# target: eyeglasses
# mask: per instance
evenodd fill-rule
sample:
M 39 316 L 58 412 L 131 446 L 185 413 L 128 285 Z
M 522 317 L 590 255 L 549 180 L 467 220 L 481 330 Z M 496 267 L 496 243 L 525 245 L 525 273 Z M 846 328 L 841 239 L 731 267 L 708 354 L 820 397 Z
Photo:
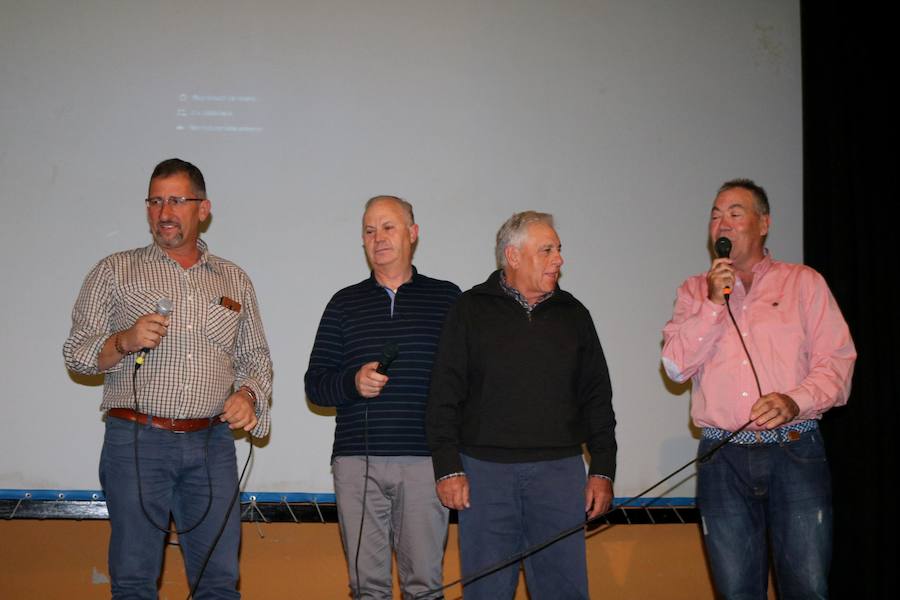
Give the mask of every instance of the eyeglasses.
M 148 208 L 160 208 L 164 205 L 168 205 L 170 207 L 180 207 L 189 202 L 202 202 L 204 198 L 191 198 L 171 196 L 167 198 L 157 196 L 144 199 Z

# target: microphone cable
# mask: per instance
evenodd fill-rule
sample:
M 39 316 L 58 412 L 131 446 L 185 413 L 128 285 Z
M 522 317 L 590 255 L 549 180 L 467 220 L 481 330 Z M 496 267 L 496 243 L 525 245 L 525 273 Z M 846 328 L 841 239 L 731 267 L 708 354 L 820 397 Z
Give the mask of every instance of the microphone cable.
M 216 547 L 227 526 L 228 520 L 237 500 L 241 486 L 245 476 L 253 454 L 253 450 L 252 435 L 248 435 L 248 444 L 250 449 L 236 486 L 229 503 L 228 509 L 224 517 L 221 525 L 215 537 L 212 542 L 187 598 L 189 600 L 194 596 L 207 566 Z
M 138 496 L 141 509 L 147 521 L 157 529 L 166 533 L 173 532 L 170 528 L 161 526 L 154 521 L 145 506 L 142 490 L 142 479 L 140 475 L 139 456 L 139 440 L 138 436 L 140 425 L 136 419 L 133 426 L 134 439 L 134 458 Z M 211 425 L 207 430 L 204 446 L 204 464 L 206 469 L 208 493 L 205 510 L 196 523 L 183 529 L 175 528 L 174 533 L 178 535 L 192 531 L 204 521 L 209 512 L 212 502 L 212 484 L 208 461 L 208 455 L 209 443 L 212 427 Z M 142 359 L 141 362 L 135 362 L 135 367 L 132 374 L 132 388 L 134 403 L 134 410 L 136 414 L 140 414 L 136 384 L 137 374 L 144 362 Z M 153 417 L 148 415 L 149 420 Z
M 440 594 L 446 589 L 459 584 L 463 587 L 481 578 L 514 564 L 575 533 L 617 510 L 622 509 L 627 505 L 641 498 L 693 464 L 704 462 L 720 449 L 728 443 L 737 435 L 753 424 L 754 419 L 750 419 L 738 429 L 731 433 L 703 455 L 693 459 L 641 492 L 611 507 L 603 513 L 591 519 L 587 519 L 577 525 L 562 531 L 552 537 L 467 576 L 463 576 L 438 588 L 423 591 L 415 596 L 415 600 L 425 600 L 435 594 Z M 754 363 L 745 343 L 742 334 L 730 307 L 730 288 L 726 288 L 724 296 L 726 308 L 739 340 L 750 365 L 760 397 L 762 396 L 761 386 Z
M 446 589 L 459 584 L 465 586 L 479 579 L 518 562 L 575 533 L 617 510 L 623 509 L 626 505 L 645 496 L 650 492 L 693 464 L 707 459 L 747 427 L 752 424 L 753 420 L 748 420 L 745 424 L 731 434 L 702 456 L 693 459 L 643 491 L 611 507 L 603 513 L 591 519 L 587 519 L 568 529 L 563 530 L 554 536 L 469 575 L 461 577 L 438 588 L 423 591 L 415 596 L 413 600 L 425 600 L 435 594 L 440 594 Z
M 730 318 L 738 335 L 739 340 L 750 365 L 758 392 L 760 398 L 763 396 L 759 379 L 754 363 L 745 343 L 743 337 L 744 337 L 737 324 L 730 305 L 730 290 L 724 294 L 726 308 Z
M 370 462 L 368 440 L 368 422 L 369 398 L 365 398 L 364 415 L 364 426 L 363 431 L 364 441 L 365 463 L 364 481 L 359 528 L 354 560 L 354 569 L 356 581 L 355 600 L 361 600 L 362 589 L 358 564 L 360 553 L 363 529 L 365 517 Z M 384 347 L 376 370 L 379 374 L 386 375 L 387 370 L 399 354 L 399 346 L 394 342 L 388 342 Z
M 140 426 L 136 419 L 133 427 L 134 437 L 134 457 L 138 496 L 141 509 L 147 520 L 157 529 L 167 533 L 171 531 L 168 527 L 162 527 L 153 520 L 146 508 L 143 497 L 139 463 L 139 451 L 138 434 Z M 206 469 L 208 493 L 206 509 L 196 523 L 189 527 L 179 530 L 175 529 L 176 536 L 185 533 L 194 529 L 204 521 L 211 507 L 212 501 L 212 484 L 208 461 L 208 455 L 209 443 L 212 427 L 211 425 L 208 429 L 204 446 L 204 464 Z M 134 410 L 135 414 L 140 414 L 137 389 L 137 378 L 138 372 L 144 364 L 150 352 L 150 348 L 143 348 L 137 354 L 134 361 L 134 368 L 132 374 L 132 387 Z M 174 302 L 167 297 L 162 297 L 156 302 L 155 313 L 164 317 L 170 316 L 174 309 Z
M 368 437 L 368 417 L 369 401 L 367 397 L 365 401 L 364 414 L 364 425 L 363 432 L 364 436 L 365 466 L 364 480 L 360 519 L 354 562 L 354 566 L 356 581 L 355 600 L 361 600 L 362 589 L 359 573 L 359 567 L 358 563 L 359 559 L 362 537 L 363 527 L 365 520 L 365 515 L 370 462 L 369 458 Z
M 760 383 L 754 363 L 745 343 L 743 339 L 744 336 L 737 324 L 730 305 L 730 298 L 732 291 L 731 286 L 725 286 L 723 290 L 723 295 L 727 311 L 731 321 L 733 324 L 739 340 L 750 365 L 760 398 L 763 396 Z M 733 245 L 730 239 L 726 237 L 719 237 L 714 244 L 715 253 L 718 258 L 729 258 Z
M 203 513 L 194 525 L 181 529 L 176 528 L 173 530 L 167 527 L 160 527 L 150 516 L 143 499 L 139 461 L 138 439 L 139 423 L 134 421 L 134 458 L 139 502 L 143 513 L 148 522 L 160 531 L 179 535 L 190 532 L 201 524 L 207 517 L 211 508 L 212 500 L 212 481 L 208 459 L 209 442 L 214 424 L 208 428 L 204 446 L 204 463 L 206 471 L 208 492 L 207 503 Z M 252 434 L 248 439 L 250 449 L 230 501 L 222 523 L 212 542 L 195 580 L 188 593 L 187 600 L 193 597 L 215 549 L 227 525 L 230 515 L 233 510 L 253 454 Z M 137 374 L 145 361 L 135 362 L 135 367 L 132 374 L 132 388 L 135 412 L 140 414 L 136 382 Z

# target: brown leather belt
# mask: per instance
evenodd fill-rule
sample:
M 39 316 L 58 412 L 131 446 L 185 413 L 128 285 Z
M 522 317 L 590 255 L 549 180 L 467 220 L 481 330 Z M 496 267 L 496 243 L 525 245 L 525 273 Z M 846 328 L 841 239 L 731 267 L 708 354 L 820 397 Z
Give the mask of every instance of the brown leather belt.
M 182 433 L 193 432 L 203 430 L 221 423 L 217 417 L 192 419 L 175 419 L 158 417 L 137 412 L 131 409 L 123 408 L 112 408 L 108 410 L 108 415 L 116 418 L 134 422 L 144 425 L 148 423 L 153 427 L 177 433 Z

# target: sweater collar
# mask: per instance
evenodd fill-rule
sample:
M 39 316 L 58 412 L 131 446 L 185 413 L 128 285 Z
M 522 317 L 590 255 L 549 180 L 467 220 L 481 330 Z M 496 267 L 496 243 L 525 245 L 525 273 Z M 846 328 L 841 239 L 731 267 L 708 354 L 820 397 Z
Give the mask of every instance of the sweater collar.
M 497 296 L 514 299 L 506 293 L 501 286 L 500 279 L 502 271 L 498 269 L 491 274 L 486 281 L 473 287 L 471 293 Z M 562 302 L 570 302 L 575 299 L 570 293 L 557 286 L 553 293 L 541 302 L 548 304 Z

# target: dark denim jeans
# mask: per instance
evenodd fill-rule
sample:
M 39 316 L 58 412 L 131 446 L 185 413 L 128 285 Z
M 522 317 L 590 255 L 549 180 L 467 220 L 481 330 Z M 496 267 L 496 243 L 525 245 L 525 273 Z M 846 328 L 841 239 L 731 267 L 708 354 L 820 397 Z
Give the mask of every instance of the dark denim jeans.
M 764 600 L 767 596 L 768 565 L 767 534 L 774 566 L 779 600 L 827 598 L 827 582 L 831 559 L 832 511 L 830 476 L 823 442 L 819 430 L 802 433 L 798 441 L 780 444 L 726 445 L 706 461 L 699 463 L 697 497 L 702 519 L 704 540 L 717 593 L 730 600 Z M 697 452 L 704 454 L 719 442 L 703 439 Z
M 558 460 L 508 464 L 482 461 L 463 455 L 462 461 L 470 486 L 470 508 L 459 512 L 459 533 L 462 575 L 467 576 L 574 526 L 585 520 L 584 491 L 586 475 L 581 455 Z M 588 591 L 584 532 L 579 531 L 524 559 L 524 563 L 529 595 L 534 600 L 579 600 L 588 598 Z M 471 583 L 464 588 L 464 600 L 500 600 L 513 598 L 518 580 L 519 562 Z
M 222 524 L 237 483 L 236 458 L 232 432 L 224 425 L 217 425 L 208 430 L 179 434 L 108 417 L 100 465 L 100 481 L 106 496 L 111 528 L 108 559 L 114 599 L 156 599 L 166 534 L 150 523 L 142 510 L 138 494 L 134 454 L 134 427 L 138 427 L 140 470 L 144 508 L 158 526 L 168 527 L 170 511 L 179 530 L 190 527 L 200 520 L 207 505 L 209 493 L 206 463 L 212 480 L 213 498 L 209 513 L 195 529 L 178 536 L 190 585 L 194 582 L 214 538 Z M 233 599 L 241 597 L 236 590 L 240 536 L 239 506 L 235 502 L 226 527 L 203 575 L 194 599 Z

